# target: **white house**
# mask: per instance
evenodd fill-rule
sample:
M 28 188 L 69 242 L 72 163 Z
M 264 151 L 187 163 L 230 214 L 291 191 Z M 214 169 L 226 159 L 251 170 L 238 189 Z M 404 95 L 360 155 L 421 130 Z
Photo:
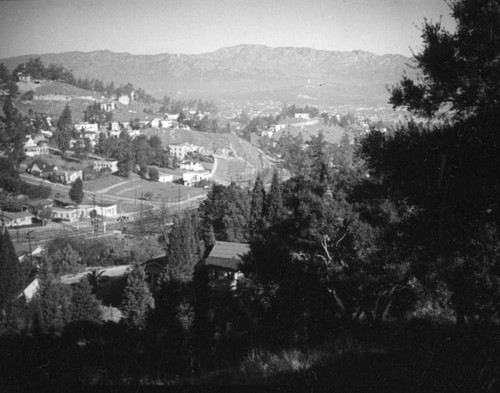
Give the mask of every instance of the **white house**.
M 49 150 L 48 145 L 48 141 L 44 139 L 44 135 L 38 135 L 33 138 L 29 136 L 24 146 L 24 149 L 26 156 L 31 157 L 37 156 L 39 155 L 48 154 Z
M 166 116 L 168 121 L 169 120 L 176 121 L 178 118 L 179 117 L 179 113 L 175 114 L 167 114 Z
M 185 158 L 187 153 L 190 152 L 195 152 L 201 149 L 197 146 L 184 142 L 186 143 L 177 144 L 173 144 L 169 145 L 170 154 L 174 155 L 176 158 L 181 160 Z
M 310 118 L 308 113 L 295 113 L 294 118 L 299 119 L 308 119 Z
M 152 128 L 160 128 L 161 126 L 161 120 L 160 118 L 156 118 L 152 120 L 150 124 Z
M 110 125 L 110 131 L 121 131 L 120 123 L 115 121 L 116 122 L 111 122 Z
M 162 173 L 164 172 L 159 172 L 159 176 L 158 181 L 164 183 L 172 182 L 173 180 L 173 176 L 172 174 Z
M 180 165 L 180 169 L 186 170 L 189 171 L 201 171 L 206 170 L 200 162 L 195 163 L 191 161 L 188 162 L 182 162 Z
M 83 134 L 83 138 L 87 138 L 92 142 L 97 142 L 98 136 L 98 131 L 84 131 Z
M 76 171 L 70 171 L 58 172 L 57 175 L 59 181 L 65 184 L 71 184 L 75 182 L 78 178 L 82 179 L 83 177 L 83 172 L 82 170 L 78 170 Z
M 206 171 L 202 172 L 187 172 L 183 173 L 182 177 L 183 179 L 183 184 L 186 186 L 192 186 L 201 181 L 206 180 L 210 180 L 211 176 L 211 172 L 209 171 Z
M 172 128 L 176 122 L 175 120 L 165 119 L 167 120 L 161 120 L 161 128 Z
M 95 205 L 95 209 L 97 214 L 104 217 L 116 217 L 117 215 L 117 205 L 115 204 L 106 204 L 104 203 L 102 204 L 99 203 Z M 88 211 L 87 216 L 94 208 L 94 206 L 89 206 L 92 208 Z
M 28 225 L 31 225 L 34 215 L 27 211 L 17 212 L 10 212 L 2 211 L 2 216 L 3 224 L 7 227 L 16 227 Z
M 28 135 L 24 144 L 24 149 L 25 151 L 29 149 L 37 146 L 37 144 L 34 139 L 33 139 L 31 135 Z
M 116 107 L 116 105 L 114 101 L 110 101 L 108 102 L 104 102 L 100 103 L 100 106 L 101 110 L 108 112 L 113 111 Z
M 77 210 L 77 208 L 73 206 L 69 206 L 67 207 L 53 207 L 52 210 L 52 218 L 55 219 L 59 219 L 59 220 L 72 222 L 76 221 L 78 216 L 82 217 L 82 215 L 83 211 L 79 208 Z
M 98 124 L 96 123 L 81 122 L 79 123 L 75 123 L 74 126 L 77 131 L 85 131 L 98 132 Z
M 111 218 L 117 216 L 117 204 L 104 204 L 96 203 L 95 205 L 83 204 L 77 207 L 73 206 L 61 207 L 52 207 L 53 218 L 72 222 L 76 221 L 78 217 L 81 219 L 90 217 L 90 213 L 94 210 L 96 211 L 97 215 Z
M 136 137 L 140 135 L 140 131 L 138 130 L 128 130 L 129 137 L 130 136 L 133 140 Z
M 118 100 L 121 104 L 125 105 L 129 105 L 130 103 L 130 97 L 127 95 L 120 95 L 122 96 L 118 97 Z
M 118 138 L 121 133 L 121 130 L 110 130 L 106 133 L 109 135 L 107 136 L 114 137 Z
M 114 173 L 118 171 L 117 162 L 116 160 L 101 160 L 97 161 L 93 161 L 93 168 L 95 171 L 99 171 L 104 168 L 109 168 L 111 171 L 111 173 Z

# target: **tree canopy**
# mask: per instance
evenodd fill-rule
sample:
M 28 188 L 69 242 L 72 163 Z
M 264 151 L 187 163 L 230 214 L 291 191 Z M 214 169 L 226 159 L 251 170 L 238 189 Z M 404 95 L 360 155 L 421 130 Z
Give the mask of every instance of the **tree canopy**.
M 7 229 L 1 228 L 0 231 L 0 311 L 3 311 L 8 302 L 18 295 L 22 289 L 22 285 L 24 284 L 23 269 L 22 269 L 15 251 L 11 238 Z
M 422 35 L 424 46 L 421 52 L 415 55 L 415 64 L 421 75 L 416 82 L 406 77 L 392 89 L 390 102 L 396 107 L 402 106 L 430 121 L 425 124 L 411 123 L 402 125 L 392 133 L 371 132 L 364 140 L 360 152 L 367 164 L 373 181 L 380 184 L 378 197 L 387 198 L 404 213 L 405 219 L 397 226 L 404 239 L 398 248 L 401 257 L 411 262 L 412 271 L 421 282 L 435 289 L 440 285 L 451 293 L 447 299 L 453 306 L 458 320 L 487 320 L 498 315 L 498 307 L 492 306 L 489 299 L 499 299 L 499 288 L 498 259 L 494 256 L 500 242 L 498 231 L 500 220 L 497 196 L 500 191 L 500 164 L 498 147 L 500 142 L 500 122 L 498 118 L 500 77 L 498 59 L 500 55 L 500 3 L 495 0 L 462 0 L 449 3 L 457 25 L 456 32 L 447 32 L 439 23 L 425 22 Z
M 80 177 L 78 177 L 72 185 L 68 193 L 71 200 L 77 205 L 81 204 L 84 198 L 83 183 Z

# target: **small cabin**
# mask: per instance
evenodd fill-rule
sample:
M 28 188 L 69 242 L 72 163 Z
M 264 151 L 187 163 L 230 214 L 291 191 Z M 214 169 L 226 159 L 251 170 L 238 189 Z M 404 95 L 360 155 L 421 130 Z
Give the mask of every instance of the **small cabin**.
M 248 244 L 244 243 L 238 243 L 217 241 L 205 262 L 208 272 L 210 286 L 215 289 L 234 289 L 238 279 L 242 274 L 239 266 L 242 261 L 242 257 L 249 252 L 250 249 Z

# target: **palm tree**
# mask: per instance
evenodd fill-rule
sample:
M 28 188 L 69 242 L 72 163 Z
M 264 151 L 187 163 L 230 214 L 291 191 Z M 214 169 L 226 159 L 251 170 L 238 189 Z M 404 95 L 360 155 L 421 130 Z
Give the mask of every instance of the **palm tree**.
M 86 277 L 89 283 L 92 288 L 92 293 L 96 294 L 95 293 L 101 286 L 103 282 L 103 278 L 104 270 L 94 269 L 92 271 L 86 274 Z

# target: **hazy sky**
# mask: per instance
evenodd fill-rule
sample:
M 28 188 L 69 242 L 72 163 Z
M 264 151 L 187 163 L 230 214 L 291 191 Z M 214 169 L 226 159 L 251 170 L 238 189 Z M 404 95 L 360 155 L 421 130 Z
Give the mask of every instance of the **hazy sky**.
M 273 47 L 284 46 L 307 47 L 328 50 L 366 50 L 377 54 L 396 53 L 411 56 L 410 48 L 418 52 L 421 42 L 419 27 L 425 18 L 436 21 L 442 16 L 444 25 L 451 30 L 455 27 L 449 15 L 449 9 L 443 0 L 34 0 L 0 1 L 0 58 L 26 54 L 56 53 L 76 50 L 84 52 L 101 49 L 138 54 L 179 53 L 187 54 L 209 52 L 223 47 L 241 44 L 263 44 Z

